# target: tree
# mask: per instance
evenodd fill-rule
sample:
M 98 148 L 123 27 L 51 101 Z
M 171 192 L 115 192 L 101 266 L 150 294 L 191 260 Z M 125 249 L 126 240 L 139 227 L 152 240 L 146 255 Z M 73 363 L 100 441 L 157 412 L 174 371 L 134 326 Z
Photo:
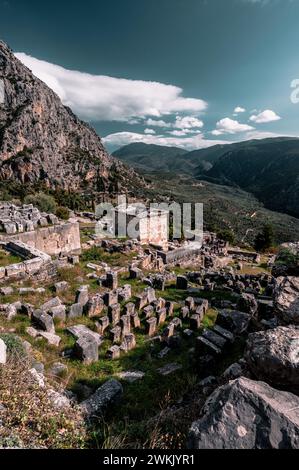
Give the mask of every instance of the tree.
M 25 204 L 32 204 L 37 207 L 40 211 L 50 213 L 55 213 L 56 211 L 56 204 L 55 199 L 51 196 L 44 193 L 38 193 L 26 196 L 24 200 Z
M 217 233 L 217 237 L 221 240 L 223 240 L 230 243 L 230 245 L 234 245 L 236 240 L 235 241 L 235 236 L 232 230 L 228 229 L 222 229 L 224 230 L 219 230 Z
M 256 251 L 263 252 L 270 248 L 273 244 L 274 238 L 274 234 L 272 225 L 268 224 L 263 227 L 262 233 L 261 231 L 257 236 L 256 236 L 254 245 L 256 250 Z

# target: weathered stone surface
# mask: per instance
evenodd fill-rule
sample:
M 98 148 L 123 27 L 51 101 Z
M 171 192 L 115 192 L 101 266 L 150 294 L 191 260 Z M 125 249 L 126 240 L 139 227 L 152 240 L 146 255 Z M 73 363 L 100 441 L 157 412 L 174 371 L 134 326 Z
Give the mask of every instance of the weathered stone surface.
M 238 302 L 238 310 L 250 314 L 251 316 L 255 316 L 258 310 L 258 304 L 254 295 L 245 293 L 242 293 L 242 294 Z
M 37 326 L 39 328 L 49 333 L 55 334 L 55 328 L 54 323 L 52 317 L 48 314 L 41 310 L 35 310 L 32 315 L 32 320 Z
M 123 341 L 120 347 L 121 350 L 127 353 L 128 352 L 132 350 L 136 347 L 136 339 L 134 334 L 126 334 L 123 339 Z
M 110 288 L 110 289 L 114 290 L 118 288 L 118 276 L 116 272 L 108 272 L 107 274 L 106 283 L 106 287 Z
M 51 333 L 45 332 L 39 332 L 38 336 L 43 338 L 47 341 L 49 345 L 53 345 L 54 346 L 59 347 L 61 340 L 60 336 Z
M 0 295 L 7 296 L 12 295 L 14 291 L 15 290 L 11 287 L 7 286 L 8 287 L 1 287 L 0 290 Z
M 58 96 L 43 82 L 39 80 L 15 57 L 13 53 L 2 41 L 0 47 L 0 76 L 5 82 L 5 99 L 1 111 L 1 119 L 4 132 L 0 148 L 1 157 L 7 163 L 1 166 L 1 179 L 17 181 L 22 184 L 26 181 L 32 184 L 42 181 L 47 187 L 66 189 L 77 191 L 87 187 L 96 189 L 100 178 L 104 193 L 111 187 L 116 191 L 122 188 L 132 188 L 132 182 L 143 185 L 142 179 L 131 168 L 127 169 L 120 161 L 111 158 L 105 150 L 101 140 L 93 129 L 78 119 L 68 107 L 63 106 Z M 17 160 L 10 158 L 18 154 Z M 18 82 L 19 86 L 15 87 L 14 82 Z M 15 224 L 13 234 L 17 231 Z M 27 147 L 31 152 L 26 151 Z
M 75 319 L 83 316 L 83 312 L 84 308 L 83 304 L 79 303 L 76 303 L 71 306 L 69 311 L 68 313 L 68 317 L 71 319 Z
M 299 393 L 299 328 L 291 327 L 278 327 L 277 329 L 254 333 L 249 336 L 245 353 L 246 360 L 250 369 L 258 379 L 268 382 L 277 387 Z
M 167 315 L 166 308 L 163 308 L 157 311 L 157 316 L 158 326 L 163 325 L 166 321 Z
M 90 364 L 97 361 L 99 353 L 98 350 L 99 345 L 95 338 L 90 335 L 85 335 L 87 336 L 81 336 L 76 342 L 74 352 L 76 356 L 86 364 Z
M 62 303 L 59 297 L 54 297 L 56 298 L 51 299 L 45 303 L 39 308 L 48 314 L 48 311 L 55 307 L 57 307 L 61 305 Z
M 80 286 L 76 293 L 76 298 L 75 303 L 78 304 L 85 306 L 87 303 L 89 299 L 89 293 L 88 295 L 89 290 L 89 286 L 87 285 L 83 285 L 85 286 Z
M 247 331 L 250 323 L 251 318 L 249 314 L 243 312 L 232 310 L 221 310 L 218 315 L 216 322 L 216 324 L 221 326 L 226 329 L 227 329 L 236 335 L 241 335 Z
M 104 308 L 104 301 L 101 295 L 97 294 L 91 298 L 87 303 L 85 307 L 85 309 L 87 316 L 91 318 L 97 316 L 99 316 L 102 312 Z
M 81 403 L 80 407 L 85 416 L 89 419 L 103 417 L 107 410 L 112 406 L 118 404 L 122 397 L 123 393 L 123 387 L 118 381 L 114 380 L 109 380 L 103 385 L 88 399 Z
M 158 371 L 161 375 L 166 376 L 171 374 L 181 369 L 183 367 L 179 364 L 175 363 L 170 363 L 172 364 L 168 364 L 163 367 L 158 369 Z
M 145 374 L 144 372 L 138 371 L 127 371 L 123 372 L 120 372 L 118 375 L 119 378 L 126 381 L 130 383 L 133 383 L 140 380 L 144 378 Z
M 274 294 L 274 308 L 279 318 L 283 323 L 288 324 L 299 324 L 299 277 L 281 277 L 277 279 Z
M 110 321 L 108 316 L 103 316 L 105 317 L 100 318 L 98 322 L 96 324 L 98 332 L 102 337 L 105 333 L 110 324 Z
M 110 334 L 112 342 L 115 343 L 120 341 L 121 339 L 122 334 L 122 330 L 120 326 L 115 326 L 114 328 L 110 330 Z
M 69 289 L 69 285 L 68 282 L 64 281 L 63 281 L 55 284 L 54 288 L 56 293 L 59 294 L 59 293 L 67 291 Z
M 7 347 L 5 343 L 1 338 L 0 341 L 0 364 L 4 365 L 5 363 L 6 365 L 7 355 Z
M 113 360 L 118 359 L 120 356 L 120 347 L 116 345 L 113 345 L 107 352 L 107 358 Z
M 242 377 L 216 390 L 208 399 L 203 409 L 203 416 L 191 425 L 188 446 L 191 449 L 299 449 L 299 398 L 292 394 L 275 390 L 265 383 L 253 381 Z
M 195 314 L 190 317 L 190 329 L 193 330 L 198 330 L 200 328 L 201 324 L 201 319 L 200 315 L 196 314 Z
M 109 319 L 113 326 L 115 326 L 120 322 L 121 312 L 121 308 L 120 304 L 117 303 L 112 305 L 108 307 L 108 313 Z
M 157 328 L 157 318 L 153 317 L 146 321 L 146 327 L 147 333 L 150 337 L 155 335 Z
M 39 335 L 39 331 L 32 327 L 27 327 L 26 329 L 26 333 L 33 338 L 35 338 Z
M 78 339 L 85 336 L 92 336 L 97 343 L 99 347 L 102 343 L 102 339 L 101 335 L 91 330 L 87 327 L 84 325 L 76 325 L 69 327 L 65 330 L 77 339 Z
M 51 308 L 48 312 L 52 317 L 55 320 L 59 320 L 57 321 L 64 322 L 66 319 L 66 309 L 65 305 L 59 305 L 59 306 Z

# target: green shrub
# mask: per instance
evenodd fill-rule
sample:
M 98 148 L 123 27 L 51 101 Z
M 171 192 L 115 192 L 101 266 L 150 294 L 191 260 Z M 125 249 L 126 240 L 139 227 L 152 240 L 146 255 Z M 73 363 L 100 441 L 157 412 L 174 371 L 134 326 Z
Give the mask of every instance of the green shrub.
M 66 207 L 60 206 L 56 208 L 56 216 L 60 219 L 64 220 L 68 220 L 69 218 L 69 211 Z
M 24 200 L 25 204 L 32 204 L 37 207 L 40 211 L 50 213 L 55 213 L 56 211 L 56 204 L 55 199 L 51 196 L 44 193 L 37 193 L 35 194 L 26 196 Z
M 8 334 L 2 334 L 0 335 L 0 339 L 2 339 L 6 345 L 7 349 L 7 352 L 12 355 L 23 355 L 26 353 L 22 342 L 20 338 L 14 334 L 10 334 L 6 333 Z

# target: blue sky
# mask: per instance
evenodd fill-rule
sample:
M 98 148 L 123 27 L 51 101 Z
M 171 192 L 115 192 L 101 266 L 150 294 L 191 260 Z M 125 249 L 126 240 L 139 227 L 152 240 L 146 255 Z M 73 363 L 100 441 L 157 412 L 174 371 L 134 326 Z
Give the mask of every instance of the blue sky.
M 299 0 L 124 0 L 46 1 L 0 0 L 0 37 L 12 47 L 22 61 L 59 94 L 62 100 L 84 119 L 92 123 L 110 150 L 134 141 L 180 146 L 189 149 L 205 147 L 220 142 L 228 142 L 279 135 L 298 135 L 299 104 L 293 104 L 290 99 L 292 81 L 299 78 L 298 46 L 299 42 Z

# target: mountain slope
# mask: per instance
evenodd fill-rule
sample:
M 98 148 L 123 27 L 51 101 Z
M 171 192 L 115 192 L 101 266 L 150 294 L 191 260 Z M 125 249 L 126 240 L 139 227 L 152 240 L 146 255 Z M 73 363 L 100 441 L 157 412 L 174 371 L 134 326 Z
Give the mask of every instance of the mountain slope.
M 182 161 L 182 157 L 188 152 L 179 148 L 140 143 L 132 143 L 121 148 L 113 153 L 113 156 L 140 170 L 151 171 L 173 171 L 178 167 L 180 167 Z
M 214 183 L 237 186 L 255 195 L 267 208 L 299 217 L 299 139 L 268 139 L 264 141 L 257 141 L 235 145 L 233 149 L 228 151 L 217 160 L 212 168 L 205 173 L 199 167 L 198 171 L 198 178 L 203 178 Z
M 133 143 L 119 149 L 112 154 L 114 156 L 138 169 L 148 172 L 155 172 L 159 171 L 175 173 L 182 173 L 191 175 L 200 168 L 204 171 L 210 169 L 219 156 L 225 153 L 224 146 L 217 145 L 208 149 L 197 150 L 190 152 L 180 148 L 155 145 L 151 144 L 137 143 Z
M 132 178 L 138 184 L 142 180 L 129 170 L 120 162 L 109 156 L 96 132 L 87 124 L 83 122 L 74 115 L 71 110 L 63 105 L 57 95 L 42 82 L 33 75 L 13 54 L 6 44 L 0 41 L 0 83 L 4 90 L 4 99 L 0 105 L 0 179 L 5 180 L 17 181 L 25 184 L 44 183 L 49 187 L 75 190 L 88 188 L 99 191 L 114 191 L 126 186 L 132 186 Z

